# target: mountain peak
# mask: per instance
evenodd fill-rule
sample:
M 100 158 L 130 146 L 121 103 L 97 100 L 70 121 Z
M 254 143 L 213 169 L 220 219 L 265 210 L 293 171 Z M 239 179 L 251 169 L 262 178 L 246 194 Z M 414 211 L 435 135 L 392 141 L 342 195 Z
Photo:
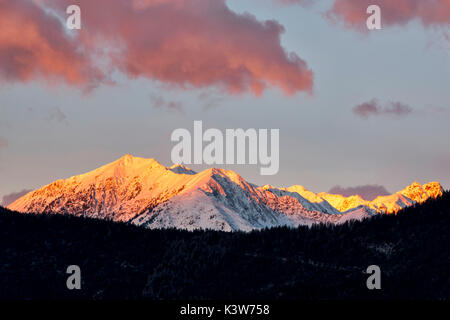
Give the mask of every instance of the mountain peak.
M 71 179 L 76 179 L 83 182 L 87 185 L 96 183 L 96 181 L 112 178 L 122 180 L 128 177 L 131 178 L 142 175 L 145 172 L 150 170 L 165 171 L 166 167 L 161 164 L 153 158 L 150 159 L 132 156 L 131 154 L 127 154 L 114 161 L 89 172 L 70 178 Z
M 436 198 L 443 195 L 444 190 L 442 186 L 439 182 L 434 181 L 423 185 L 423 189 L 428 193 L 430 197 L 435 198 Z
M 293 185 L 289 187 L 286 189 L 289 191 L 297 192 L 298 191 L 309 191 L 308 189 L 301 185 Z
M 138 168 L 141 169 L 144 167 L 164 168 L 166 167 L 153 158 L 147 158 L 137 157 L 130 154 L 127 154 L 113 162 L 109 164 L 115 167 L 117 166 L 124 167 L 128 169 Z
M 127 162 L 131 162 L 135 159 L 139 159 L 141 157 L 136 157 L 131 154 L 128 153 L 118 159 L 118 161 Z
M 120 158 L 123 159 L 121 158 L 125 159 L 130 159 L 134 158 L 134 156 L 128 153 L 126 154 Z
M 406 187 L 407 190 L 407 188 L 411 189 L 415 189 L 422 188 L 422 186 L 419 182 L 415 181 L 413 183 Z
M 418 203 L 422 203 L 429 198 L 437 198 L 443 194 L 443 189 L 439 182 L 432 182 L 422 185 L 416 181 L 397 193 L 400 194 Z
M 151 162 L 159 163 L 153 158 L 147 158 L 137 157 L 130 154 L 125 154 L 125 155 L 121 157 L 112 163 L 120 163 L 128 165 L 134 164 L 132 163 L 136 162 L 140 162 L 145 161 L 150 163 Z

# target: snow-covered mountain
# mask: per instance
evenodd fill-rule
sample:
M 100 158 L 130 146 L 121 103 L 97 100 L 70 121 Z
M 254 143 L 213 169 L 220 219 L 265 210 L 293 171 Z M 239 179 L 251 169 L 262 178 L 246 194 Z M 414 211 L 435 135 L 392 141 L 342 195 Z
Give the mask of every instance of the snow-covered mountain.
M 344 212 L 353 211 L 357 208 L 363 207 L 366 210 L 372 209 L 370 212 L 385 213 L 393 213 L 397 212 L 403 208 L 410 206 L 416 203 L 421 203 L 430 198 L 435 198 L 442 195 L 443 189 L 441 185 L 437 182 L 432 182 L 422 185 L 415 181 L 414 183 L 402 190 L 390 195 L 384 196 L 380 196 L 371 201 L 364 200 L 363 198 L 358 195 L 354 195 L 347 197 L 341 195 L 325 193 L 323 192 L 316 194 L 306 189 L 302 186 L 293 186 L 286 189 L 298 193 L 313 203 L 325 203 L 329 204 L 340 212 Z
M 416 183 L 393 195 L 378 198 L 370 202 L 358 196 L 347 197 L 322 193 L 316 194 L 301 186 L 295 186 L 288 188 L 277 188 L 266 185 L 262 187 L 249 183 L 233 171 L 213 168 L 197 173 L 181 165 L 177 165 L 167 168 L 153 159 L 146 159 L 125 155 L 124 157 L 90 172 L 63 180 L 59 180 L 25 195 L 8 206 L 9 209 L 22 212 L 68 214 L 126 222 L 151 228 L 211 229 L 228 231 L 239 230 L 247 231 L 267 227 L 309 225 L 316 223 L 340 223 L 354 219 L 360 219 L 381 213 L 393 213 L 404 207 L 442 194 L 442 187 L 437 183 L 430 183 L 422 186 Z

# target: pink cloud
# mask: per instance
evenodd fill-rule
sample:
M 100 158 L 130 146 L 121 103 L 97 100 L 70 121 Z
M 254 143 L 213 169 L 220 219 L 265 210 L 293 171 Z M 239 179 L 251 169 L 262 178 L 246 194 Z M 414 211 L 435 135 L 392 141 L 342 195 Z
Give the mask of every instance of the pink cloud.
M 372 4 L 380 6 L 382 18 L 382 23 L 384 26 L 399 25 L 404 25 L 417 18 L 424 26 L 450 26 L 450 0 L 360 0 L 356 1 L 352 0 L 335 0 L 332 9 L 328 12 L 328 16 L 335 21 L 342 21 L 347 27 L 362 30 L 366 30 L 366 22 L 368 15 L 366 12 L 367 7 Z
M 62 80 L 71 85 L 93 87 L 104 76 L 97 68 L 93 67 L 92 63 L 88 57 L 80 51 L 75 42 L 66 34 L 57 18 L 47 13 L 32 1 L 20 0 L 0 0 L 0 81 L 13 82 L 26 82 L 42 78 L 51 84 Z
M 95 0 L 76 0 L 82 11 L 82 29 L 80 33 L 81 46 L 89 52 L 97 55 L 101 52 L 100 48 L 109 48 L 107 55 L 108 66 L 113 70 L 117 69 L 131 78 L 143 77 L 184 88 L 200 88 L 212 86 L 220 87 L 231 93 L 253 92 L 259 96 L 267 87 L 279 87 L 288 95 L 300 92 L 311 92 L 313 87 L 313 73 L 297 54 L 286 52 L 280 43 L 284 27 L 274 20 L 260 21 L 250 14 L 239 14 L 230 10 L 224 0 Z M 39 0 L 43 5 L 54 10 L 60 15 L 65 17 L 65 8 L 74 1 L 68 0 Z

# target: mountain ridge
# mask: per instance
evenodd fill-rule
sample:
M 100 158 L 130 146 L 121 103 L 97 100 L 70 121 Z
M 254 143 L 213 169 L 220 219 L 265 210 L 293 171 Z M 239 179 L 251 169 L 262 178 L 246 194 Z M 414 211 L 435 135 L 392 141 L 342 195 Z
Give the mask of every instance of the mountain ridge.
M 86 173 L 55 181 L 23 196 L 9 205 L 9 209 L 22 212 L 49 213 L 56 214 L 60 213 L 126 222 L 151 228 L 209 229 L 228 231 L 248 231 L 267 227 L 309 225 L 317 223 L 342 223 L 348 220 L 357 220 L 383 213 L 394 213 L 403 208 L 442 195 L 443 189 L 437 181 L 422 185 L 416 182 L 396 193 L 367 201 L 358 196 L 347 197 L 324 193 L 316 194 L 299 185 L 283 188 L 277 188 L 267 185 L 261 187 L 248 182 L 234 171 L 215 168 L 210 168 L 198 173 L 182 165 L 166 167 L 154 159 L 139 158 L 128 154 L 117 160 Z

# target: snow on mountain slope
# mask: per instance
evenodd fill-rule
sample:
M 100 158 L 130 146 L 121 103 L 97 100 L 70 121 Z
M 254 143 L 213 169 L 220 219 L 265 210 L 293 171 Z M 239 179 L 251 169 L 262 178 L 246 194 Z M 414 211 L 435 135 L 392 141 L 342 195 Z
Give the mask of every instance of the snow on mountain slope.
M 337 223 L 340 224 L 344 223 L 351 220 L 361 220 L 372 217 L 373 216 L 379 214 L 378 212 L 366 206 L 362 205 L 355 208 L 350 209 L 344 213 L 342 217 Z
M 431 182 L 427 184 L 421 185 L 417 182 L 414 183 L 402 190 L 393 194 L 385 196 L 380 196 L 372 201 L 365 200 L 358 195 L 354 195 L 347 197 L 337 194 L 331 194 L 323 192 L 316 194 L 308 190 L 302 186 L 293 186 L 283 190 L 288 190 L 299 194 L 308 200 L 313 203 L 317 203 L 323 206 L 330 206 L 342 213 L 348 213 L 363 207 L 366 212 L 370 215 L 376 212 L 381 213 L 393 213 L 397 212 L 403 208 L 417 203 L 421 203 L 430 198 L 435 198 L 443 194 L 443 187 L 437 182 Z
M 281 214 L 265 206 L 257 189 L 232 171 L 223 170 L 212 168 L 196 174 L 185 186 L 184 190 L 167 201 L 153 208 L 152 212 L 144 212 L 133 221 L 133 223 L 151 228 L 172 227 L 189 229 L 204 228 L 216 229 L 229 231 L 234 230 L 242 230 L 246 231 L 258 228 L 271 227 L 281 225 L 294 225 Z
M 137 214 L 166 200 L 180 191 L 190 176 L 183 174 L 176 174 L 153 159 L 144 159 L 127 155 L 117 160 L 90 172 L 64 180 L 59 180 L 30 193 L 12 203 L 9 207 L 17 211 L 30 212 L 67 213 L 92 217 L 108 218 L 119 221 L 128 221 Z
M 204 228 L 223 230 L 246 230 L 283 225 L 312 224 L 313 220 L 309 218 L 294 217 L 290 219 L 266 205 L 265 201 L 270 202 L 256 186 L 248 183 L 237 174 L 231 171 L 216 169 L 210 169 L 197 173 L 187 168 L 179 166 L 167 168 L 153 159 L 144 159 L 128 155 L 90 172 L 64 180 L 59 180 L 27 194 L 10 205 L 10 209 L 25 212 L 48 213 L 62 213 L 121 221 L 144 225 L 150 228 L 160 228 L 173 227 L 189 229 Z M 296 213 L 300 213 L 304 210 L 300 206 Z
M 121 221 L 152 228 L 211 229 L 229 231 L 239 230 L 246 231 L 268 227 L 285 226 L 311 225 L 315 223 L 341 223 L 349 220 L 366 218 L 383 211 L 389 212 L 439 194 L 440 184 L 413 185 L 391 196 L 379 197 L 369 204 L 357 196 L 345 201 L 342 196 L 322 194 L 315 194 L 300 186 L 283 189 L 268 186 L 260 187 L 249 183 L 233 171 L 213 168 L 197 173 L 181 165 L 177 165 L 167 168 L 153 159 L 146 159 L 125 155 L 124 157 L 90 172 L 63 180 L 59 180 L 25 195 L 8 206 L 9 209 L 24 212 L 62 214 L 68 214 Z
M 285 189 L 279 189 L 285 192 L 289 192 L 294 195 L 296 194 L 300 195 L 300 198 L 306 200 L 306 202 L 311 204 L 310 210 L 317 210 L 326 213 L 335 214 L 339 214 L 341 210 L 338 210 L 323 198 L 306 189 L 305 187 L 299 185 L 295 185 Z

